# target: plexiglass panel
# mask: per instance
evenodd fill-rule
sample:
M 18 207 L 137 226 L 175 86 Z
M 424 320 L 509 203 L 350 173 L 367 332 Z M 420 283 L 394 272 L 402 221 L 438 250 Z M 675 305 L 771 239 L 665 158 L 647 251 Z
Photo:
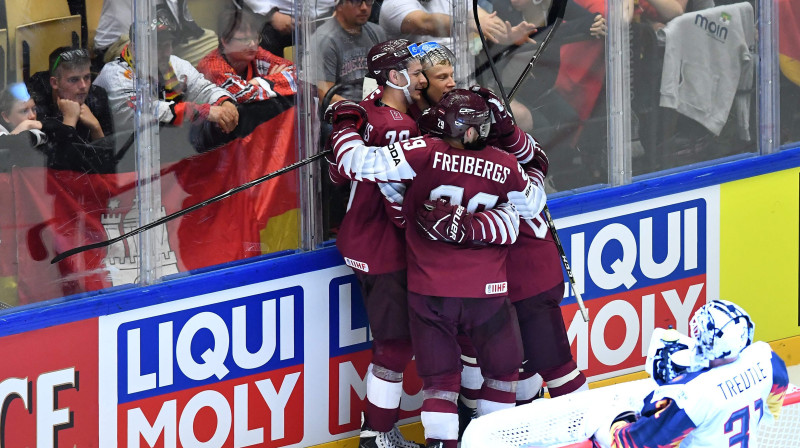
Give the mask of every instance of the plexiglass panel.
M 300 87 L 291 58 L 293 27 L 290 22 L 285 42 L 266 32 L 265 23 L 282 19 L 278 11 L 255 12 L 240 2 L 153 0 L 136 1 L 59 0 L 44 2 L 3 1 L 5 22 L 0 25 L 3 82 L 1 147 L 2 169 L 0 240 L 0 301 L 13 306 L 123 285 L 152 283 L 166 276 L 299 247 L 300 196 L 297 170 L 202 206 L 143 233 L 120 238 L 140 227 L 215 197 L 295 162 L 299 156 L 297 93 Z M 51 265 L 52 258 L 70 249 L 116 238 L 120 240 L 104 247 L 83 251 Z
M 529 24 L 537 29 L 528 40 L 517 41 L 523 45 L 514 45 L 518 35 L 512 35 L 510 39 L 502 34 L 487 46 L 496 64 L 500 79 L 506 91 L 513 96 L 511 107 L 519 126 L 533 135 L 546 151 L 551 161 L 547 192 L 564 191 L 595 184 L 606 184 L 608 180 L 607 128 L 608 122 L 607 112 L 605 38 L 607 27 L 604 1 L 569 1 L 563 19 L 542 52 L 538 50 L 557 21 L 552 2 L 521 2 L 509 0 L 495 0 L 483 6 L 520 31 Z M 497 86 L 483 51 L 478 55 L 477 78 L 482 85 Z M 498 26 L 491 24 L 495 18 L 490 16 L 481 24 L 484 31 Z M 526 70 L 532 61 L 536 62 L 532 69 Z
M 777 15 L 779 24 L 778 39 L 778 52 L 780 72 L 779 76 L 780 100 L 780 145 L 789 145 L 800 142 L 800 22 L 800 3 L 792 0 L 777 0 Z
M 635 3 L 630 25 L 631 47 L 631 94 L 633 168 L 635 176 L 678 167 L 683 168 L 696 164 L 757 151 L 759 138 L 757 71 L 758 54 L 756 17 L 753 3 L 743 2 L 711 1 L 666 2 L 661 0 Z

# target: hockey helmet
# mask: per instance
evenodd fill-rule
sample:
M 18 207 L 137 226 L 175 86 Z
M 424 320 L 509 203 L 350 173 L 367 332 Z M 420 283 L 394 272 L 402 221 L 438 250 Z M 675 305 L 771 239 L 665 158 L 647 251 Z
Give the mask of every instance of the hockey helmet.
M 735 358 L 746 347 L 752 343 L 754 332 L 754 325 L 748 314 L 739 306 L 731 302 L 723 300 L 712 300 L 696 311 L 690 322 L 691 337 L 696 341 L 696 356 L 702 360 L 708 361 L 724 358 Z
M 490 110 L 484 99 L 480 95 L 465 89 L 454 89 L 444 95 L 439 103 L 426 111 L 420 118 L 420 131 L 458 139 L 462 138 L 471 126 L 477 130 L 481 139 L 488 137 L 491 124 L 491 115 Z
M 375 79 L 379 85 L 386 85 L 388 79 L 388 75 L 391 70 L 396 70 L 401 72 L 407 69 L 408 64 L 411 59 L 416 57 L 412 52 L 410 48 L 410 42 L 406 39 L 394 39 L 377 44 L 370 49 L 367 55 L 367 65 L 369 76 Z
M 430 42 L 418 43 L 417 46 L 421 52 L 420 59 L 425 70 L 437 65 L 448 65 L 455 66 L 455 55 L 446 47 L 434 41 L 428 41 Z

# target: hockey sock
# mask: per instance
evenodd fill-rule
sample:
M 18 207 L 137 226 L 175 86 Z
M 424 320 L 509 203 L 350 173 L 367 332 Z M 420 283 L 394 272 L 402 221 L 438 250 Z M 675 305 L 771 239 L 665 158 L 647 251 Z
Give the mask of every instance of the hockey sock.
M 506 408 L 514 407 L 516 402 L 516 381 L 517 377 L 516 373 L 508 381 L 499 379 L 485 379 L 481 391 L 481 397 L 477 402 L 477 416 L 479 417 Z
M 477 360 L 473 357 L 461 355 L 462 364 L 460 398 L 463 405 L 472 409 L 476 408 L 476 401 L 480 396 L 481 389 L 484 379 L 477 364 Z
M 542 377 L 537 373 L 521 372 L 516 391 L 516 404 L 517 406 L 529 403 L 539 397 L 541 389 L 542 389 L 543 381 Z
M 402 382 L 403 376 L 402 372 L 396 372 L 370 363 L 367 374 L 367 396 L 365 414 L 365 423 L 368 428 L 381 432 L 388 432 L 393 428 L 398 418 L 398 411 L 402 394 Z
M 586 378 L 578 368 L 574 360 L 569 360 L 568 362 L 552 369 L 543 369 L 539 372 L 546 383 L 548 391 L 551 397 L 556 397 L 568 394 L 577 391 L 588 390 L 588 383 Z

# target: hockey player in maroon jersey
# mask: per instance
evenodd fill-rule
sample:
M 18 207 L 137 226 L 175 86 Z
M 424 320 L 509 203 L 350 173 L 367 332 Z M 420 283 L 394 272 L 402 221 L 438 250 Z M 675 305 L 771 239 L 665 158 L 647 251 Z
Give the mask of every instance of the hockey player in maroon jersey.
M 554 397 L 589 388 L 587 380 L 573 359 L 560 305 L 564 294 L 564 280 L 560 255 L 542 214 L 538 214 L 532 219 L 522 220 L 519 240 L 509 250 L 507 274 L 509 279 L 509 297 L 516 307 L 523 339 L 525 354 L 524 372 L 521 377 L 531 377 L 537 372 L 546 383 L 549 395 Z M 516 126 L 512 117 L 507 112 L 501 100 L 488 89 L 473 86 L 473 91 L 483 96 L 492 110 L 494 134 L 497 146 L 515 154 L 520 162 L 524 164 L 531 179 L 541 185 L 548 171 L 549 163 L 544 152 L 536 141 Z M 524 159 L 530 151 L 528 144 L 535 145 L 532 162 L 527 163 Z M 531 390 L 524 402 L 530 402 L 539 390 Z M 535 384 L 531 383 L 528 387 L 534 389 Z
M 390 215 L 401 222 L 399 205 L 387 202 L 376 184 L 352 181 L 348 209 L 342 222 L 336 243 L 347 265 L 351 267 L 359 281 L 373 337 L 372 362 L 368 369 L 366 380 L 367 387 L 366 406 L 360 437 L 360 448 L 409 448 L 419 446 L 403 438 L 396 426 L 402 392 L 403 372 L 412 358 L 412 348 L 408 325 L 405 244 L 403 230 L 391 222 Z M 420 90 L 426 86 L 420 61 L 409 50 L 410 43 L 403 38 L 376 44 L 368 53 L 368 73 L 381 86 L 361 102 L 369 117 L 363 129 L 363 139 L 371 146 L 385 146 L 420 135 L 415 120 L 407 115 L 408 106 L 420 97 Z M 349 182 L 347 178 L 340 176 L 332 164 L 330 174 L 334 183 Z
M 525 361 L 518 385 L 517 398 L 519 404 L 530 402 L 539 394 L 543 378 L 546 382 L 551 398 L 587 388 L 587 381 L 573 359 L 560 306 L 564 290 L 564 280 L 561 268 L 561 260 L 551 234 L 541 214 L 537 214 L 533 219 L 522 219 L 519 239 L 509 250 L 507 269 L 509 285 L 509 296 L 517 311 L 523 344 Z M 549 166 L 546 156 L 536 141 L 516 126 L 500 100 L 490 90 L 476 86 L 471 89 L 484 97 L 492 110 L 493 122 L 490 141 L 497 146 L 517 155 L 518 161 L 524 165 L 531 181 L 541 184 Z M 438 235 L 432 228 L 450 222 L 458 208 L 446 204 L 429 203 L 427 208 L 421 209 L 417 221 L 425 229 L 427 235 Z M 468 375 L 480 377 L 480 372 L 465 365 L 464 374 L 469 382 L 477 382 Z M 469 220 L 469 216 L 460 218 L 461 223 Z
M 468 246 L 434 242 L 414 231 L 406 231 L 409 301 L 411 329 L 418 370 L 424 384 L 422 418 L 428 446 L 455 447 L 458 433 L 457 401 L 460 384 L 460 352 L 455 335 L 459 329 L 469 335 L 482 360 L 485 379 L 478 407 L 483 414 L 515 404 L 515 386 L 522 355 L 516 318 L 507 296 L 505 265 L 508 245 L 517 238 L 519 215 L 533 218 L 542 208 L 541 197 L 512 155 L 484 144 L 490 125 L 489 109 L 482 97 L 469 91 L 456 89 L 444 96 L 439 105 L 425 112 L 420 120 L 441 131 L 442 138 L 426 136 L 381 148 L 366 146 L 357 131 L 364 125 L 364 110 L 353 103 L 338 102 L 326 114 L 334 120 L 332 139 L 339 174 L 362 181 L 381 182 L 411 181 L 402 201 L 405 218 L 415 219 L 416 211 L 426 200 L 444 198 L 455 204 L 465 203 L 470 219 L 462 234 L 448 236 L 458 240 L 467 237 L 479 243 Z
M 454 77 L 455 56 L 448 48 L 434 41 L 419 43 L 419 48 L 424 55 L 421 59 L 423 68 L 423 73 L 427 81 L 427 86 L 422 92 L 422 97 L 416 101 L 416 105 L 419 110 L 423 111 L 439 102 L 444 94 L 452 90 L 457 86 Z

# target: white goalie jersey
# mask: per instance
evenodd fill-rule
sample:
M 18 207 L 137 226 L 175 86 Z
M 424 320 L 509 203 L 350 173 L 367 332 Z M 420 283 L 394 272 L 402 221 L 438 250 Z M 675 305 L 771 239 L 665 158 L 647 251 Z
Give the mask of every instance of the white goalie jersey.
M 764 418 L 770 421 L 778 415 L 788 384 L 788 376 L 784 363 L 765 342 L 756 342 L 742 351 L 738 359 L 732 363 L 706 370 L 681 375 L 668 384 L 655 389 L 645 402 L 642 413 L 645 418 L 615 431 L 615 440 L 625 439 L 631 441 L 618 446 L 644 447 L 649 446 L 676 446 L 697 448 L 721 446 L 721 441 L 726 441 L 725 446 L 747 446 L 755 448 L 759 423 Z

